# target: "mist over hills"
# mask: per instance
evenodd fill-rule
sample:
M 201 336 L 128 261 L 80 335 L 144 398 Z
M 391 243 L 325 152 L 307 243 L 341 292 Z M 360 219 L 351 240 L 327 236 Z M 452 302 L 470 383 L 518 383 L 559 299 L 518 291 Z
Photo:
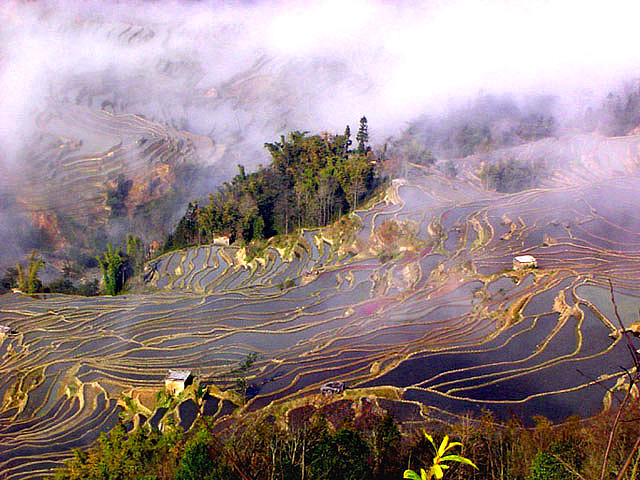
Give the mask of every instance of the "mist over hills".
M 187 201 L 202 198 L 235 173 L 237 163 L 252 169 L 268 160 L 262 144 L 292 130 L 340 131 L 366 113 L 372 121 L 371 140 L 375 146 L 408 140 L 430 150 L 442 160 L 520 144 L 551 135 L 562 135 L 569 129 L 618 135 L 628 133 L 637 123 L 637 106 L 627 103 L 630 92 L 637 97 L 637 85 L 619 89 L 620 82 L 633 78 L 633 53 L 626 43 L 626 19 L 616 17 L 617 26 L 587 58 L 577 44 L 560 41 L 568 34 L 592 46 L 590 28 L 611 15 L 611 9 L 581 6 L 579 21 L 562 23 L 572 3 L 554 5 L 488 4 L 480 7 L 473 2 L 456 2 L 445 8 L 408 3 L 395 6 L 373 2 L 298 4 L 294 2 L 233 4 L 222 2 L 116 2 L 7 2 L 0 12 L 6 28 L 1 35 L 0 86 L 9 93 L 0 100 L 0 113 L 9 120 L 1 126 L 3 182 L 0 218 L 3 240 L 0 255 L 5 266 L 32 249 L 52 245 L 54 254 L 79 239 L 77 247 L 91 254 L 103 249 L 107 241 L 120 242 L 127 231 L 140 235 L 148 243 L 162 238 L 182 214 Z M 115 218 L 107 202 L 121 174 L 134 193 Z M 507 35 L 521 28 L 509 46 L 486 50 L 485 65 L 479 65 L 473 48 L 498 46 L 494 26 Z M 545 37 L 524 21 L 545 17 Z M 74 204 L 70 210 L 56 193 L 67 191 Z M 149 138 L 130 124 L 147 122 Z M 616 87 L 621 95 L 605 100 L 605 95 Z M 615 112 L 627 115 L 623 123 L 610 117 Z M 81 202 L 72 192 L 82 189 Z
M 229 388 L 229 371 L 254 351 L 261 357 L 248 371 L 251 394 L 241 406 L 223 398 L 215 399 L 215 422 L 230 422 L 234 409 L 255 410 L 314 395 L 323 382 L 338 379 L 357 389 L 390 389 L 399 412 L 411 411 L 411 421 L 423 420 L 430 411 L 455 415 L 487 409 L 506 420 L 506 405 L 528 418 L 541 411 L 556 422 L 575 412 L 590 415 L 615 402 L 615 392 L 625 387 L 620 365 L 630 364 L 611 306 L 607 282 L 612 279 L 625 328 L 637 329 L 640 227 L 637 217 L 640 158 L 640 71 L 635 37 L 640 8 L 636 3 L 530 2 L 304 2 L 70 1 L 3 2 L 0 13 L 0 271 L 35 251 L 48 262 L 42 277 L 56 278 L 70 260 L 96 273 L 95 257 L 110 242 L 120 246 L 128 232 L 140 236 L 146 246 L 165 241 L 193 199 L 200 201 L 238 173 L 239 163 L 251 172 L 270 161 L 265 145 L 293 131 L 340 135 L 349 124 L 354 135 L 361 115 L 369 118 L 371 150 L 362 155 L 388 181 L 377 196 L 338 223 L 265 241 L 257 254 L 244 245 L 200 245 L 164 254 L 148 263 L 136 293 L 88 298 L 71 295 L 0 295 L 0 321 L 15 332 L 0 339 L 0 471 L 9 478 L 42 478 L 71 454 L 71 448 L 87 447 L 119 420 L 122 394 L 146 401 L 144 422 L 189 424 L 179 411 L 154 415 L 154 397 L 168 368 L 190 368 L 208 382 Z M 535 254 L 540 269 L 514 271 L 514 254 Z M 580 368 L 591 378 L 566 374 Z

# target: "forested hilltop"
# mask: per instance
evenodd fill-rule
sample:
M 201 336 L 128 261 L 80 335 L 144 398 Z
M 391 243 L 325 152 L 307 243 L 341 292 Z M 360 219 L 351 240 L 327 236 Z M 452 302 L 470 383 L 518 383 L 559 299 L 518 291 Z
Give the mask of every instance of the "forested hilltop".
M 264 144 L 271 156 L 271 163 L 266 167 L 260 166 L 256 172 L 246 173 L 244 166 L 238 165 L 239 172 L 229 183 L 225 182 L 217 192 L 209 195 L 209 203 L 205 206 L 200 206 L 195 202 L 189 204 L 186 213 L 164 245 L 164 251 L 206 243 L 212 243 L 215 237 L 223 235 L 229 237 L 230 242 L 269 238 L 278 234 L 287 234 L 298 228 L 325 226 L 356 207 L 372 193 L 381 180 L 376 168 L 376 163 L 368 143 L 368 129 L 366 116 L 361 118 L 359 131 L 356 136 L 357 148 L 353 149 L 349 126 L 342 135 L 322 134 L 310 135 L 306 132 L 295 131 L 286 136 L 281 136 L 280 141 Z

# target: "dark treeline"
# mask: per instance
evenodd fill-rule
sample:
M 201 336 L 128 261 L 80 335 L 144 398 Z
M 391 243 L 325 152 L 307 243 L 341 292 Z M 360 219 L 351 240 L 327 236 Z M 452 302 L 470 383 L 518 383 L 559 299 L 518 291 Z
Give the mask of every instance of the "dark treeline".
M 479 171 L 478 175 L 482 182 L 485 188 L 504 193 L 511 193 L 520 191 L 537 186 L 538 179 L 547 175 L 545 162 L 541 159 L 530 164 L 516 161 L 514 157 L 491 164 L 484 164 Z
M 426 422 L 402 433 L 393 418 L 371 411 L 353 420 L 334 426 L 321 416 L 285 427 L 272 416 L 266 415 L 246 417 L 227 427 L 226 434 L 214 434 L 205 417 L 200 417 L 186 434 L 179 427 L 169 426 L 164 433 L 144 428 L 128 431 L 124 424 L 118 424 L 110 434 L 102 434 L 98 443 L 88 451 L 76 450 L 75 455 L 55 475 L 56 480 L 110 480 L 114 479 L 177 480 L 235 480 L 239 479 L 318 480 L 400 480 L 405 469 L 429 471 L 435 452 L 422 433 L 422 427 L 434 436 L 437 446 L 445 434 L 463 444 L 452 452 L 470 458 L 479 469 L 450 462 L 444 476 L 445 480 L 568 480 L 576 478 L 599 479 L 615 417 L 608 411 L 584 422 L 574 417 L 555 427 L 543 417 L 536 417 L 535 427 L 525 428 L 515 419 L 504 424 L 496 423 L 489 413 L 477 418 L 462 418 L 451 426 L 436 422 Z M 603 478 L 614 478 L 626 463 L 640 433 L 638 405 L 630 404 L 623 412 L 612 440 Z M 625 479 L 635 478 L 639 457 L 635 455 L 635 467 L 628 469 Z
M 25 268 L 19 263 L 14 267 L 7 268 L 4 275 L 0 280 L 0 295 L 15 288 L 26 294 L 49 293 L 59 293 L 73 295 L 94 296 L 103 293 L 110 295 L 116 295 L 124 289 L 126 282 L 142 272 L 145 260 L 148 260 L 149 252 L 139 238 L 129 233 L 126 238 L 126 252 L 119 248 L 114 249 L 111 244 L 107 244 L 107 250 L 100 256 L 94 257 L 95 264 L 101 268 L 103 280 L 102 293 L 97 279 L 74 282 L 81 273 L 71 262 L 67 261 L 62 270 L 62 276 L 47 284 L 43 284 L 37 274 L 46 263 L 35 256 L 37 252 L 33 251 Z
M 396 151 L 410 150 L 418 147 L 431 152 L 439 158 L 460 158 L 505 147 L 510 147 L 556 135 L 560 124 L 554 115 L 556 99 L 547 95 L 530 99 L 526 102 L 519 102 L 509 96 L 482 95 L 464 105 L 450 109 L 441 115 L 425 115 L 412 122 L 400 137 L 392 142 L 390 146 Z
M 200 206 L 196 203 L 190 203 L 184 216 L 180 221 L 174 233 L 169 236 L 164 247 L 164 251 L 204 243 L 212 243 L 217 236 L 229 236 L 230 241 L 248 242 L 254 239 L 263 239 L 279 234 L 287 234 L 303 227 L 325 226 L 358 206 L 373 190 L 379 183 L 373 154 L 368 146 L 367 120 L 363 116 L 356 139 L 359 147 L 351 150 L 352 141 L 348 126 L 343 135 L 309 135 L 305 132 L 295 131 L 275 142 L 264 144 L 271 156 L 271 164 L 248 174 L 241 165 L 237 175 L 215 193 L 210 195 L 208 205 Z
M 63 269 L 63 276 L 47 284 L 43 283 L 38 276 L 40 270 L 46 263 L 37 257 L 34 250 L 29 258 L 27 266 L 25 267 L 18 263 L 15 267 L 10 267 L 6 269 L 4 274 L 0 279 L 0 295 L 8 292 L 13 289 L 17 289 L 24 293 L 30 294 L 45 293 L 60 293 L 73 295 L 94 296 L 100 293 L 98 280 L 89 280 L 76 284 L 71 280 L 75 273 L 68 262 Z
M 417 145 L 432 152 L 439 158 L 461 158 L 502 148 L 515 146 L 568 132 L 598 133 L 608 136 L 630 135 L 640 124 L 640 80 L 634 80 L 626 83 L 611 91 L 603 98 L 596 100 L 582 110 L 567 112 L 560 105 L 559 98 L 548 95 L 539 95 L 517 100 L 511 96 L 482 94 L 462 105 L 448 109 L 440 115 L 425 115 L 413 121 L 400 137 L 389 145 L 397 150 L 410 149 Z
M 603 134 L 613 136 L 628 135 L 634 129 L 640 125 L 640 81 L 637 80 L 632 82 L 627 83 L 619 89 L 613 91 L 608 94 L 599 110 L 589 109 L 585 117 L 587 124 L 594 128 L 599 129 Z

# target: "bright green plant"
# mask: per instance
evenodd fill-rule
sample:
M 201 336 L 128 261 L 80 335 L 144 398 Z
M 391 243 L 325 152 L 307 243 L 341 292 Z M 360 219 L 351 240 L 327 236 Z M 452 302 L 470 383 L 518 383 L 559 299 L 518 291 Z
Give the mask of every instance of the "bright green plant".
M 108 251 L 104 253 L 104 259 L 98 256 L 96 258 L 100 265 L 103 274 L 105 293 L 108 295 L 116 296 L 122 288 L 124 281 L 122 277 L 122 267 L 125 261 L 120 249 L 114 251 L 111 244 L 107 244 Z
M 17 280 L 18 287 L 22 292 L 30 294 L 35 293 L 41 290 L 42 284 L 37 276 L 40 269 L 44 266 L 44 262 L 35 258 L 35 251 L 33 251 L 29 258 L 28 272 L 26 274 L 20 264 L 16 264 L 16 268 L 18 273 L 18 282 Z
M 403 478 L 413 480 L 431 480 L 434 476 L 438 480 L 442 479 L 444 475 L 444 470 L 451 467 L 442 462 L 457 462 L 469 465 L 477 469 L 479 468 L 470 460 L 459 455 L 444 455 L 447 451 L 457 446 L 462 446 L 461 442 L 449 442 L 449 438 L 446 434 L 438 448 L 432 438 L 425 430 L 424 434 L 427 439 L 432 445 L 436 454 L 428 473 L 424 469 L 420 469 L 421 474 L 419 475 L 414 471 L 409 469 L 405 470 Z

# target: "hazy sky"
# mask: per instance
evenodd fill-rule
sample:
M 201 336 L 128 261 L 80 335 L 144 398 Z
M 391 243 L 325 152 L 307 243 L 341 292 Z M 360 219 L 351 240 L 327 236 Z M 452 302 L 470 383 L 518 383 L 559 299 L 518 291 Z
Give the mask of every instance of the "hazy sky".
M 249 66 L 259 54 L 301 65 L 299 77 L 291 80 L 313 100 L 304 104 L 313 128 L 328 128 L 356 121 L 359 114 L 366 112 L 375 126 L 382 127 L 479 92 L 552 92 L 570 96 L 600 89 L 618 80 L 636 76 L 640 62 L 637 45 L 637 23 L 640 16 L 640 1 L 461 1 L 399 2 L 330 0 L 313 2 L 282 1 L 245 3 L 241 6 L 218 2 L 53 1 L 49 2 L 4 1 L 0 11 L 0 88 L 3 93 L 0 99 L 0 135 L 4 142 L 26 135 L 29 113 L 35 111 L 61 76 L 105 69 L 129 72 L 158 57 L 196 59 L 204 70 L 199 87 L 207 88 Z M 146 25 L 158 32 L 153 40 L 133 46 L 119 44 L 96 25 L 114 23 Z M 317 81 L 318 70 L 305 65 L 315 58 L 342 62 L 351 81 L 345 83 L 338 72 Z
M 341 132 L 348 122 L 355 131 L 360 115 L 367 114 L 373 144 L 404 128 L 416 115 L 435 113 L 481 93 L 522 95 L 539 94 L 559 95 L 559 105 L 579 112 L 621 82 L 639 77 L 640 65 L 636 34 L 640 13 L 640 1 L 594 1 L 478 0 L 407 2 L 342 0 L 225 2 L 70 0 L 45 1 L 1 0 L 0 11 L 0 196 L 6 184 L 20 184 L 10 176 L 10 168 L 21 168 L 34 155 L 29 151 L 42 131 L 35 119 L 51 105 L 54 111 L 76 102 L 95 109 L 108 100 L 118 113 L 134 113 L 206 136 L 233 153 L 227 163 L 242 163 L 250 167 L 269 161 L 262 144 L 292 129 Z M 0 214 L 0 234 L 14 230 L 8 214 Z M 90 140 L 83 143 L 90 150 Z

